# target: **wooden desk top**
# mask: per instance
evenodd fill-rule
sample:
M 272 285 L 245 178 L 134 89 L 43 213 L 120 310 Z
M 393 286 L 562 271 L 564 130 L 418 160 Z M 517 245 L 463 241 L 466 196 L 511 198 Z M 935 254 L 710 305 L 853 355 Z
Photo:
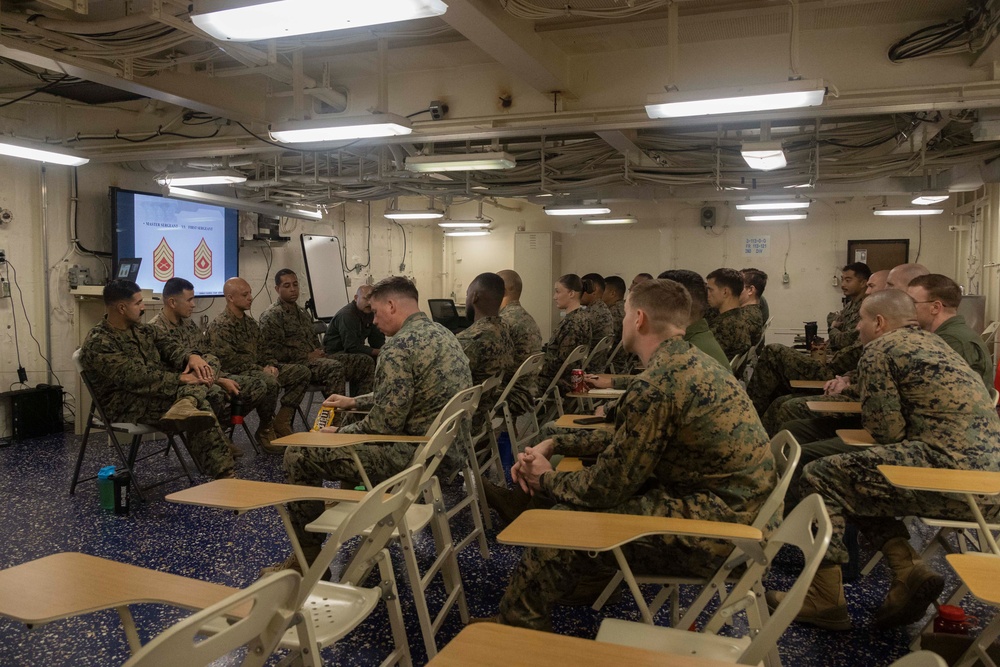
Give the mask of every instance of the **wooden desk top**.
M 603 373 L 599 374 L 594 374 L 598 377 L 602 379 L 608 379 L 612 380 L 621 378 L 632 379 L 637 377 L 637 375 L 631 374 L 612 374 Z
M 817 381 L 811 380 L 791 380 L 789 383 L 792 389 L 796 389 L 819 390 L 823 390 L 827 381 L 821 380 Z
M 559 463 L 555 470 L 558 472 L 574 472 L 583 470 L 583 464 L 581 459 L 574 457 L 564 457 Z
M 861 402 L 829 401 L 817 400 L 815 401 L 806 401 L 807 408 L 814 412 L 821 413 L 838 413 L 861 414 Z
M 137 603 L 163 603 L 190 609 L 203 609 L 235 593 L 238 589 L 126 564 L 80 553 L 66 552 L 55 554 L 0 571 L 0 614 L 26 624 L 39 624 L 95 611 Z
M 879 465 L 878 469 L 893 485 L 903 488 L 915 490 L 990 495 L 1000 494 L 1000 472 L 958 470 L 918 467 Z
M 497 536 L 500 543 L 527 546 L 602 551 L 606 551 L 641 536 L 663 533 L 710 538 L 760 540 L 764 538 L 758 529 L 738 524 L 687 519 L 603 513 L 553 510 L 527 510 Z
M 609 422 L 604 422 L 596 424 L 578 424 L 573 420 L 584 418 L 589 418 L 595 415 L 571 414 L 565 414 L 555 421 L 554 425 L 559 428 L 574 429 L 584 429 L 614 431 L 614 424 Z
M 362 444 L 373 443 L 401 442 L 422 444 L 428 441 L 430 437 L 424 436 L 357 434 L 327 433 L 315 431 L 299 432 L 271 441 L 275 444 L 290 446 L 311 447 L 326 447 L 330 448 L 356 446 Z
M 866 429 L 838 429 L 835 434 L 842 439 L 847 445 L 866 446 L 877 444 L 871 434 Z
M 610 399 L 617 398 L 625 393 L 625 389 L 615 389 L 611 388 L 605 389 L 599 389 L 595 388 L 585 393 L 572 392 L 566 395 L 573 398 Z
M 978 553 L 968 553 L 964 554 L 950 554 L 945 557 L 949 563 L 976 598 L 994 605 L 1000 605 L 1000 558 L 992 554 Z
M 166 501 L 238 511 L 242 511 L 296 501 L 315 500 L 338 502 L 359 502 L 366 494 L 361 491 L 264 482 L 239 479 L 221 479 L 166 495 Z
M 684 655 L 671 655 L 609 643 L 490 623 L 480 623 L 467 626 L 428 663 L 428 667 L 467 667 L 472 664 L 481 667 L 535 667 L 544 666 L 567 667 L 584 667 L 626 664 L 630 667 L 719 667 L 727 663 Z

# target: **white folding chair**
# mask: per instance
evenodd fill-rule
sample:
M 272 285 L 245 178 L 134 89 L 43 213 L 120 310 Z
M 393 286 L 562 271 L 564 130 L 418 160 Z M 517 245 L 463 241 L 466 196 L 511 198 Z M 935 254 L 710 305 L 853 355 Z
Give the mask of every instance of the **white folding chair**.
M 417 487 L 425 502 L 410 505 L 397 529 L 392 532 L 391 538 L 398 541 L 402 548 L 406 574 L 414 596 L 414 603 L 428 656 L 433 657 L 437 650 L 435 637 L 450 610 L 457 604 L 463 622 L 467 623 L 469 619 L 465 593 L 457 559 L 457 548 L 453 543 L 440 485 L 435 473 L 460 431 L 460 422 L 466 416 L 460 410 L 447 418 L 424 445 L 417 449 L 411 464 L 422 471 Z M 350 503 L 338 503 L 305 527 L 310 532 L 335 533 L 354 510 Z M 437 554 L 433 563 L 426 573 L 421 572 L 417 561 L 414 535 L 427 526 L 431 526 Z M 427 599 L 427 589 L 439 572 L 443 577 L 447 597 L 436 617 L 430 614 Z
M 298 597 L 301 578 L 297 572 L 288 570 L 265 577 L 246 588 L 215 604 L 176 623 L 145 645 L 126 662 L 124 667 L 174 667 L 178 665 L 207 665 L 242 646 L 248 646 L 245 657 L 239 664 L 248 667 L 263 667 L 290 625 L 296 623 L 295 632 L 304 632 L 298 612 Z M 214 624 L 222 630 L 205 638 L 202 628 L 207 624 Z
M 467 496 L 449 510 L 449 518 L 470 504 L 476 501 L 483 522 L 486 527 L 492 529 L 492 522 L 485 495 L 483 484 L 484 473 L 492 468 L 502 474 L 502 466 L 493 426 L 493 421 L 496 411 L 496 401 L 484 415 L 482 427 L 478 433 L 473 434 L 467 445 L 467 465 L 464 472 L 466 486 L 471 482 L 474 486 L 475 497 L 467 487 Z M 485 381 L 481 386 L 480 410 L 484 397 L 492 395 L 502 381 L 501 376 L 495 376 Z M 489 554 L 487 544 L 486 558 Z
M 166 433 L 167 445 L 151 453 L 139 457 L 139 452 L 144 436 L 160 433 L 160 429 L 149 425 L 129 422 L 111 422 L 93 387 L 89 375 L 84 369 L 80 360 L 81 350 L 77 349 L 72 356 L 74 364 L 83 381 L 85 387 L 91 398 L 91 408 L 87 418 L 71 482 L 70 495 L 74 494 L 78 483 L 96 479 L 96 474 L 85 478 L 79 478 L 90 436 L 92 431 L 104 431 L 117 454 L 122 468 L 128 472 L 137 497 L 141 500 L 145 500 L 144 491 L 163 485 L 184 477 L 193 483 L 193 479 L 176 442 L 174 434 Z M 158 454 L 168 453 L 171 449 L 175 452 L 182 468 L 182 472 L 176 476 L 145 486 L 141 485 L 135 471 L 136 464 L 140 461 Z M 127 450 L 118 435 L 128 436 L 129 442 Z
M 888 667 L 948 667 L 947 662 L 939 655 L 931 651 L 916 651 L 909 654 L 892 663 Z
M 525 359 L 510 380 L 498 399 L 493 411 L 492 423 L 494 444 L 497 430 L 505 426 L 511 443 L 511 448 L 513 452 L 519 451 L 521 443 L 525 443 L 538 434 L 538 423 L 534 421 L 534 431 L 530 427 L 523 433 L 518 433 L 516 425 L 516 416 L 509 400 L 511 394 L 518 386 L 522 387 L 529 382 L 535 382 L 538 374 L 544 362 L 544 353 L 536 353 Z M 498 422 L 500 412 L 503 416 L 503 422 Z M 499 454 L 497 450 L 497 465 L 499 465 Z M 528 413 L 533 415 L 533 410 Z
M 580 367 L 587 372 L 592 372 L 597 373 L 602 371 L 607 362 L 600 365 L 600 368 L 591 369 L 591 364 L 603 354 L 612 348 L 614 341 L 612 336 L 606 336 L 601 339 L 594 346 Z
M 1000 557 L 993 554 L 951 554 L 945 557 L 962 582 L 961 590 L 971 592 L 976 599 L 996 607 L 1000 605 Z M 988 650 L 1000 634 L 1000 614 L 997 614 L 987 625 L 954 665 L 958 667 L 969 667 L 980 662 L 987 667 L 998 667 L 990 656 Z
M 583 360 L 587 354 L 587 347 L 582 345 L 574 349 L 567 357 L 544 391 L 536 400 L 535 410 L 531 413 L 533 422 L 532 424 L 533 432 L 537 434 L 540 430 L 540 425 L 551 420 L 553 416 L 562 416 L 565 412 L 562 397 L 559 388 L 559 382 L 566 372 L 572 369 L 577 362 Z M 520 440 L 514 453 L 520 452 L 520 444 L 524 440 Z M 512 438 L 512 449 L 514 443 Z
M 766 562 L 751 561 L 716 616 L 705 632 L 691 632 L 686 629 L 662 627 L 614 619 L 604 619 L 599 630 L 596 640 L 667 653 L 747 665 L 766 664 L 770 667 L 779 667 L 775 643 L 800 610 L 807 591 L 826 552 L 832 532 L 831 522 L 821 497 L 814 493 L 802 501 L 771 536 L 764 549 Z M 773 613 L 769 617 L 763 595 L 762 577 L 780 548 L 787 544 L 797 547 L 803 553 L 805 565 L 799 576 Z M 739 638 L 714 635 L 737 611 L 746 611 L 751 633 Z

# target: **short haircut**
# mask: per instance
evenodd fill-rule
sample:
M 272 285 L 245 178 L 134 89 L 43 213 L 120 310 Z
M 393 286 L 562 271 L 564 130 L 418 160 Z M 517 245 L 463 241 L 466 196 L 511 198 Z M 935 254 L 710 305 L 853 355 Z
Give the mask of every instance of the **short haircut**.
M 185 291 L 189 290 L 193 292 L 194 288 L 193 284 L 189 281 L 183 278 L 177 277 L 172 277 L 165 282 L 162 291 L 162 299 L 165 301 L 170 298 L 181 295 Z
M 113 305 L 122 301 L 130 300 L 135 294 L 141 291 L 140 287 L 134 282 L 126 279 L 113 279 L 103 289 L 103 299 L 106 306 Z
M 582 277 L 583 287 L 584 291 L 589 294 L 594 292 L 596 288 L 600 288 L 602 291 L 607 287 L 604 278 L 600 274 L 594 273 L 588 273 Z
M 649 280 L 653 279 L 653 278 L 652 274 L 643 272 L 644 273 L 639 273 L 635 276 L 637 277 L 641 277 L 647 280 Z
M 861 302 L 861 308 L 872 316 L 881 315 L 889 324 L 901 326 L 915 320 L 916 316 L 915 302 L 906 292 L 895 289 L 890 289 L 871 294 Z
M 523 289 L 523 284 L 520 276 L 515 270 L 506 269 L 496 273 L 503 279 L 505 292 L 511 294 L 515 299 L 519 299 Z
M 671 324 L 682 329 L 687 327 L 691 317 L 691 298 L 684 286 L 677 282 L 666 279 L 651 279 L 638 284 L 631 290 L 628 300 L 634 310 L 641 310 L 646 313 L 655 330 L 662 331 L 666 324 Z
M 728 288 L 733 296 L 739 296 L 743 290 L 744 282 L 743 277 L 738 270 L 728 268 L 720 268 L 713 271 L 706 276 L 706 280 L 713 280 L 718 287 L 723 288 Z
M 962 298 L 962 293 L 958 284 L 950 278 L 941 274 L 927 274 L 915 278 L 909 283 L 909 287 L 923 287 L 927 292 L 930 299 L 940 301 L 945 308 L 952 309 L 958 309 Z
M 707 307 L 707 292 L 705 282 L 701 275 L 692 270 L 666 270 L 660 274 L 657 279 L 667 279 L 680 284 L 688 291 L 691 301 L 691 321 L 701 320 Z
M 290 275 L 297 276 L 296 272 L 289 268 L 285 268 L 280 270 L 275 274 L 274 281 L 275 286 L 280 285 L 282 280 L 285 276 Z
M 856 262 L 845 265 L 842 269 L 842 272 L 851 271 L 857 276 L 867 280 L 873 274 L 870 268 L 866 263 L 860 262 Z
M 408 278 L 401 276 L 392 276 L 381 280 L 374 285 L 369 296 L 371 300 L 383 301 L 395 297 L 409 298 L 415 301 L 419 300 L 418 290 L 413 282 Z
M 624 280 L 618 276 L 607 276 L 604 278 L 606 286 L 605 289 L 611 289 L 618 295 L 623 297 L 627 288 Z
M 905 289 L 916 277 L 924 275 L 929 275 L 930 271 L 923 265 L 916 263 L 906 263 L 897 266 L 890 270 L 889 278 L 887 278 L 887 285 L 890 278 L 894 278 L 891 287 L 895 289 Z
M 745 286 L 750 286 L 754 287 L 758 296 L 762 295 L 765 290 L 768 278 L 767 273 L 755 268 L 747 268 L 742 270 L 743 281 Z
M 471 286 L 490 301 L 494 301 L 497 306 L 501 303 L 505 292 L 505 284 L 503 279 L 498 274 L 488 272 L 480 274 L 473 279 Z
M 565 274 L 558 279 L 557 282 L 563 285 L 566 289 L 577 292 L 579 294 L 583 293 L 583 287 L 581 278 L 576 274 Z

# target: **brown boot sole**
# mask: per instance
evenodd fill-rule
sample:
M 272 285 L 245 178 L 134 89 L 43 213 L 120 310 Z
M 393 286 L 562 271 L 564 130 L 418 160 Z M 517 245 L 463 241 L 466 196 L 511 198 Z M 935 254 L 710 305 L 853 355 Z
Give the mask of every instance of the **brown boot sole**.
M 164 425 L 178 431 L 199 431 L 208 429 L 214 426 L 216 421 L 213 415 L 208 414 L 202 415 L 192 415 L 181 418 L 170 418 L 166 416 L 160 420 Z
M 941 595 L 944 585 L 944 578 L 933 572 L 909 590 L 909 595 L 897 609 L 887 611 L 880 609 L 875 620 L 875 627 L 880 628 L 889 628 L 909 625 L 922 619 L 928 609 Z
M 282 455 L 285 453 L 286 447 L 282 445 L 262 444 L 261 446 L 263 451 L 268 454 L 277 455 Z
M 818 614 L 799 613 L 793 621 L 811 625 L 830 631 L 847 631 L 852 629 L 852 624 L 846 607 L 830 609 Z M 768 608 L 772 614 L 781 602 L 776 596 L 776 591 L 766 591 L 765 598 Z

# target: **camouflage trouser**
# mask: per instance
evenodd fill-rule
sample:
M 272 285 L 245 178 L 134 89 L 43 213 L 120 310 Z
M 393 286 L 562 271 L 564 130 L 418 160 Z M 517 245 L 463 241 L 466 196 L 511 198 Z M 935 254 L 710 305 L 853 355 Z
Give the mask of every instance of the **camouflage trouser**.
M 340 481 L 343 488 L 353 488 L 363 483 L 347 448 L 287 447 L 283 461 L 287 484 L 321 486 L 325 480 Z M 408 467 L 416 450 L 416 445 L 409 443 L 382 443 L 367 445 L 360 445 L 353 448 L 361 461 L 371 482 L 376 485 Z M 326 536 L 322 534 L 305 531 L 305 526 L 321 515 L 324 510 L 324 503 L 320 500 L 289 503 L 289 514 L 298 539 L 310 561 L 316 556 Z
M 322 386 L 325 396 L 332 394 L 345 394 L 345 375 L 343 366 L 339 361 L 331 358 L 320 358 L 305 362 L 305 366 L 310 370 L 310 383 Z
M 375 372 L 375 359 L 366 354 L 342 353 L 335 353 L 327 357 L 338 362 L 342 365 L 344 379 L 350 383 L 350 392 L 352 396 L 358 396 L 372 392 Z M 342 392 L 329 392 L 333 393 L 344 393 Z
M 586 552 L 541 548 L 526 548 L 523 553 L 500 604 L 500 621 L 505 624 L 542 630 L 551 630 L 551 610 L 556 601 L 572 592 L 582 577 L 592 572 L 617 567 L 612 552 L 605 552 L 593 557 Z M 662 537 L 656 536 L 633 541 L 621 547 L 626 558 L 635 575 L 693 576 L 706 577 L 714 573 L 731 550 L 731 545 L 683 537 Z M 614 513 L 637 514 L 654 514 L 662 516 L 713 518 L 689 501 L 697 499 L 671 499 L 669 505 L 655 508 L 642 508 L 643 499 L 635 498 L 613 509 Z M 575 508 L 565 505 L 556 505 L 553 509 L 571 511 Z
M 854 523 L 870 540 L 877 550 L 888 540 L 897 537 L 909 539 L 909 533 L 899 517 L 911 515 L 970 521 L 972 517 L 966 503 L 957 496 L 901 489 L 894 486 L 878 471 L 877 466 L 884 464 L 955 469 L 957 465 L 952 458 L 919 441 L 906 441 L 896 444 L 875 446 L 819 459 L 809 464 L 803 471 L 800 487 L 802 496 L 818 493 L 824 500 L 833 525 L 833 533 L 825 560 L 834 563 L 848 563 L 848 552 L 843 541 L 846 520 Z
M 532 412 L 535 406 L 534 400 L 538 393 L 537 386 L 537 375 L 533 375 L 520 378 L 517 383 L 508 394 L 506 400 L 510 408 L 511 414 L 515 417 Z
M 858 397 L 846 396 L 842 394 L 832 395 L 824 395 L 813 392 L 809 394 L 787 394 L 774 399 L 761 417 L 761 421 L 771 438 L 778 432 L 784 429 L 784 425 L 791 421 L 812 419 L 816 417 L 816 413 L 812 412 L 807 406 L 808 401 L 857 401 Z M 861 428 L 852 426 L 840 426 L 837 428 Z M 824 438 L 833 436 L 821 436 Z
M 238 385 L 245 415 L 259 406 L 266 397 L 269 387 L 263 371 L 247 371 L 246 373 L 226 376 Z M 208 399 L 221 425 L 227 425 L 232 417 L 230 409 L 232 397 L 220 386 L 216 384 L 209 390 Z
M 262 372 L 260 376 L 266 384 L 266 392 L 257 406 L 261 427 L 270 425 L 277 406 L 279 389 L 284 389 L 284 393 L 281 397 L 281 406 L 286 407 L 297 407 L 301 402 L 309 383 L 311 376 L 310 370 L 305 365 L 297 364 L 280 364 L 277 378 Z
M 748 386 L 747 391 L 759 415 L 764 415 L 771 402 L 779 396 L 791 393 L 790 380 L 826 380 L 833 379 L 836 373 L 829 363 L 820 361 L 786 346 L 778 344 L 766 345 L 760 356 Z

